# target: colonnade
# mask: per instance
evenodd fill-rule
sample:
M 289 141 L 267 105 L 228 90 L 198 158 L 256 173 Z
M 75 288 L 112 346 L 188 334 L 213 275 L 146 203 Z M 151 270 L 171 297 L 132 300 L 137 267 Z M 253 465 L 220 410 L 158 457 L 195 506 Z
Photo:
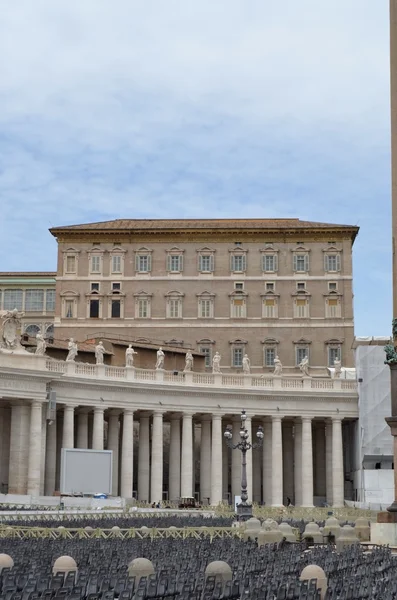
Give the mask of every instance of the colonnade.
M 41 402 L 16 402 L 9 405 L 0 405 L 0 431 L 3 439 L 0 445 L 0 482 L 8 485 L 9 493 L 40 495 L 52 495 L 59 488 L 60 448 L 112 449 L 113 461 L 112 494 L 128 498 L 135 494 L 140 502 L 157 502 L 164 499 L 175 501 L 180 497 L 197 496 L 201 502 L 215 504 L 240 495 L 241 475 L 241 453 L 226 446 L 223 435 L 226 425 L 232 423 L 233 443 L 239 441 L 240 415 L 210 414 L 198 414 L 186 411 L 178 413 L 159 410 L 148 412 L 129 409 L 108 409 L 104 406 L 80 407 L 69 405 L 58 406 L 56 422 L 48 422 Z M 310 416 L 295 417 L 278 415 L 248 415 L 245 425 L 253 442 L 258 425 L 264 426 L 263 448 L 247 452 L 248 499 L 274 506 L 282 506 L 289 500 L 296 505 L 309 507 L 324 501 L 331 505 L 342 506 L 344 498 L 344 468 L 342 430 L 343 419 L 338 415 L 327 418 Z

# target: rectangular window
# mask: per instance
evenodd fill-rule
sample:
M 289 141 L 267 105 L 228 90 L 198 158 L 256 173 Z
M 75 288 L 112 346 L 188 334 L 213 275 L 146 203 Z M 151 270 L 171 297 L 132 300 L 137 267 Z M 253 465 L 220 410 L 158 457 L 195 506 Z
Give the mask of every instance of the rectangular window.
M 246 309 L 245 300 L 241 299 L 233 299 L 232 304 L 232 318 L 245 318 L 246 316 Z
M 91 272 L 94 273 L 100 273 L 101 267 L 101 257 L 96 255 L 91 257 Z
M 245 254 L 241 254 L 243 255 L 232 255 L 231 258 L 231 271 L 236 272 L 244 272 L 246 269 L 246 258 Z
M 5 289 L 4 292 L 4 310 L 13 310 L 15 307 L 18 311 L 22 311 L 23 307 L 23 290 L 17 289 Z
M 337 298 L 329 298 L 327 301 L 327 317 L 330 318 L 336 318 L 340 317 L 340 306 L 339 302 Z
M 76 273 L 76 257 L 72 255 L 66 257 L 66 273 Z
M 275 318 L 276 316 L 276 300 L 273 298 L 266 298 L 264 301 L 264 309 L 263 314 L 264 318 Z
M 183 269 L 183 256 L 181 255 L 169 255 L 168 258 L 168 271 L 171 272 L 181 272 Z
M 199 316 L 202 318 L 209 318 L 213 315 L 210 313 L 212 313 L 211 309 L 212 301 L 211 299 L 201 299 L 199 302 L 199 308 L 200 306 L 199 312 Z
M 242 282 L 235 282 L 234 287 L 235 290 L 238 291 L 243 291 L 244 289 L 244 283 Z
M 266 282 L 265 287 L 266 291 L 269 292 L 274 292 L 275 290 L 275 283 L 273 282 Z
M 265 366 L 269 367 L 273 367 L 274 365 L 274 361 L 276 354 L 275 349 L 273 348 L 265 348 L 264 353 L 264 358 Z
M 201 353 L 205 355 L 205 367 L 211 367 L 211 348 L 209 347 L 200 347 L 199 350 Z
M 235 367 L 242 367 L 243 357 L 244 352 L 243 348 L 233 348 L 232 351 L 232 366 Z
M 112 256 L 111 263 L 112 274 L 113 273 L 121 273 L 122 269 L 121 270 L 122 264 L 122 258 L 123 257 L 115 255 L 117 256 Z
M 308 358 L 309 356 L 309 352 L 307 347 L 297 347 L 296 350 L 296 364 L 299 365 L 302 361 L 304 358 Z
M 111 288 L 112 292 L 116 292 L 117 293 L 121 291 L 121 283 L 119 282 L 112 282 L 111 284 Z
M 329 347 L 328 350 L 328 366 L 333 368 L 335 360 L 340 360 L 341 350 L 340 352 L 340 347 Z
M 278 270 L 277 265 L 277 258 L 278 258 L 276 254 L 266 254 L 262 255 L 262 270 L 265 272 L 275 272 Z
M 296 272 L 308 272 L 309 270 L 309 255 L 307 254 L 294 254 L 293 259 L 294 262 L 293 266 L 293 270 Z
M 100 288 L 100 284 L 97 282 L 92 282 L 90 288 L 91 286 L 91 292 L 99 292 Z
M 296 286 L 298 291 L 305 291 L 306 289 L 306 283 L 304 282 L 297 282 Z
M 337 283 L 335 282 L 330 282 L 329 281 L 328 286 L 329 291 L 337 291 Z
M 120 318 L 121 316 L 121 301 L 119 300 L 112 300 L 111 305 L 111 318 Z
M 90 308 L 89 317 L 92 318 L 99 318 L 99 300 L 95 299 L 91 299 L 90 302 Z
M 178 299 L 171 299 L 173 298 L 169 299 L 169 318 L 180 318 L 181 316 L 181 301 Z
M 66 299 L 65 302 L 65 318 L 74 318 L 74 302 L 75 301 Z
M 143 273 L 150 272 L 151 270 L 151 255 L 147 254 L 145 255 L 136 255 L 136 271 Z
M 307 318 L 308 316 L 308 303 L 306 299 L 297 299 L 295 302 L 295 317 L 298 318 Z
M 44 290 L 26 290 L 25 295 L 25 312 L 43 312 L 44 308 Z
M 330 272 L 336 272 L 340 271 L 340 255 L 338 254 L 326 254 L 324 258 L 325 258 L 325 263 L 324 267 L 325 271 Z
M 213 272 L 214 270 L 214 256 L 212 255 L 200 255 L 199 258 L 199 271 L 202 272 Z
M 53 312 L 55 309 L 55 299 L 56 297 L 55 290 L 47 290 L 46 293 L 46 312 Z
M 148 316 L 148 301 L 146 298 L 142 298 L 138 300 L 138 318 L 147 318 Z

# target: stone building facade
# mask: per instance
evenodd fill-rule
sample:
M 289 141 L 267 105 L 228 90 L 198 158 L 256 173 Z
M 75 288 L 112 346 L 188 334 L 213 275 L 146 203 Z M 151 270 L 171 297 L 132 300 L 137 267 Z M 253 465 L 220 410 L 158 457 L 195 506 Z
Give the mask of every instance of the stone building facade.
M 297 219 L 210 220 L 122 220 L 54 228 L 50 230 L 58 242 L 55 327 L 59 338 L 73 337 L 80 340 L 94 337 L 97 331 L 105 332 L 106 336 L 164 344 L 181 345 L 205 353 L 208 369 L 215 351 L 220 352 L 222 369 L 241 372 L 243 355 L 247 353 L 251 361 L 252 372 L 272 371 L 275 355 L 279 356 L 286 372 L 295 373 L 303 357 L 308 356 L 311 373 L 324 374 L 327 366 L 332 366 L 335 358 L 341 359 L 344 366 L 353 366 L 352 344 L 353 340 L 352 247 L 358 227 L 308 222 Z
M 38 332 L 48 337 L 53 336 L 54 332 L 55 298 L 55 272 L 0 272 L 0 311 L 7 311 L 16 308 L 23 313 L 22 320 L 22 329 L 21 333 L 25 333 L 34 338 Z

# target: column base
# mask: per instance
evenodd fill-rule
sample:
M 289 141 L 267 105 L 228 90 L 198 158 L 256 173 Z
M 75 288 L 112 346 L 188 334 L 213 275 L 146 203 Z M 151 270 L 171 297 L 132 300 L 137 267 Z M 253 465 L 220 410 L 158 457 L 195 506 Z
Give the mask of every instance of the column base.
M 271 504 L 271 507 L 274 508 L 284 508 L 286 507 L 282 504 Z

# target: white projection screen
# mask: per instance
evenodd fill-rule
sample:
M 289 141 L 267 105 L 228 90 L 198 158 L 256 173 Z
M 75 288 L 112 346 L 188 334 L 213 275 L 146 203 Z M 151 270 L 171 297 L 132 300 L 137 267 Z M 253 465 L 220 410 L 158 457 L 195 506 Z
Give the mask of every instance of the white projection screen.
M 90 495 L 101 493 L 111 494 L 112 490 L 112 450 L 106 450 L 68 449 L 62 448 L 61 453 L 61 462 L 60 493 L 66 495 L 83 494 Z

